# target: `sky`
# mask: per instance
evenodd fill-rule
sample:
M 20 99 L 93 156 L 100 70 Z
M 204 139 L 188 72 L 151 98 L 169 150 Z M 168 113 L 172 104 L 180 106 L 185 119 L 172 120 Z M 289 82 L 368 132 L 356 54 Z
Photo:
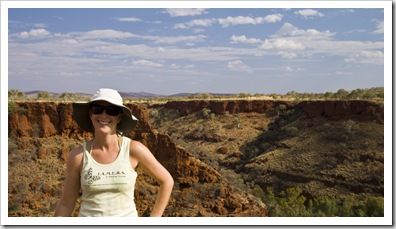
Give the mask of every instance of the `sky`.
M 284 5 L 269 8 L 247 3 L 238 7 L 222 8 L 210 7 L 194 8 L 138 7 L 94 8 L 94 4 L 89 8 L 8 8 L 8 88 L 23 91 L 41 90 L 60 93 L 65 92 L 94 93 L 98 88 L 107 87 L 124 92 L 145 92 L 163 95 L 206 92 L 219 93 L 284 94 L 291 91 L 314 93 L 336 92 L 340 89 L 351 90 L 361 88 L 384 87 L 384 43 L 384 7 L 364 7 L 359 1 L 347 8 L 338 2 L 333 7 L 323 8 L 308 7 L 288 8 Z

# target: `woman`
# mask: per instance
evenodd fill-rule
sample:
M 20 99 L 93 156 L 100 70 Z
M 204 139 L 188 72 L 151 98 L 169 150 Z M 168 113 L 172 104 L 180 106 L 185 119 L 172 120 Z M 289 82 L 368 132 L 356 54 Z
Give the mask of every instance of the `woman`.
M 129 134 L 134 128 L 138 120 L 132 115 L 130 108 L 123 105 L 122 98 L 118 92 L 112 89 L 99 89 L 89 102 L 84 103 L 80 102 L 73 103 L 74 118 L 81 128 L 86 131 L 93 131 L 95 137 L 71 151 L 67 162 L 66 177 L 62 194 L 55 211 L 55 216 L 70 216 L 74 210 L 77 199 L 82 189 L 81 203 L 79 216 L 127 216 L 134 217 L 138 216 L 134 200 L 134 188 L 137 175 L 136 168 L 139 164 L 146 172 L 158 182 L 160 186 L 156 201 L 150 216 L 162 216 L 170 197 L 174 182 L 168 171 L 158 162 L 149 149 L 139 142 L 130 139 L 120 134 Z

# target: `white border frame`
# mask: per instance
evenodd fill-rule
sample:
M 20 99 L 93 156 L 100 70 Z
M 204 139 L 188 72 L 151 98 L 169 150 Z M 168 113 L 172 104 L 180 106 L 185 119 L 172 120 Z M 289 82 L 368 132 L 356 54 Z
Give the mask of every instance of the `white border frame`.
M 195 225 L 199 226 L 232 225 L 328 225 L 392 225 L 393 207 L 392 181 L 393 177 L 392 170 L 392 130 L 393 124 L 392 115 L 392 49 L 392 1 L 95 1 L 1 1 L 1 128 L 1 182 L 2 186 L 1 191 L 1 225 L 130 225 Z M 8 93 L 8 47 L 8 33 L 3 31 L 8 31 L 8 8 L 15 8 L 138 8 L 226 8 L 230 8 L 357 8 L 384 8 L 384 81 L 385 101 L 387 105 L 384 108 L 384 167 L 385 171 L 384 196 L 384 217 L 351 217 L 289 217 L 285 218 L 279 217 L 226 217 L 178 217 L 149 218 L 141 217 L 136 219 L 116 218 L 97 218 L 93 219 L 76 217 L 71 218 L 49 217 L 8 217 L 8 153 L 8 115 Z

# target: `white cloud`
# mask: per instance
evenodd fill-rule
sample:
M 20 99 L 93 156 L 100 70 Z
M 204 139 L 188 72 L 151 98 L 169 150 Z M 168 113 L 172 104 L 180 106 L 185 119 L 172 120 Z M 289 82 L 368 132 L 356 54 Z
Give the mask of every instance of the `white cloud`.
M 81 73 L 75 72 L 60 72 L 55 75 L 70 77 L 81 76 Z
M 200 15 L 206 13 L 205 9 L 199 8 L 195 9 L 181 8 L 176 8 L 172 9 L 165 9 L 165 11 L 164 12 L 168 14 L 172 17 L 189 16 L 195 16 Z
M 137 66 L 150 67 L 154 67 L 159 68 L 163 66 L 162 64 L 156 63 L 151 61 L 145 60 L 136 60 L 138 61 L 133 61 L 133 65 Z
M 297 57 L 298 55 L 296 53 L 284 51 L 281 51 L 276 54 L 280 55 L 282 58 L 287 59 L 293 59 Z
M 77 40 L 73 39 L 65 39 L 60 41 L 62 42 L 60 43 L 66 44 L 70 44 L 71 45 L 76 44 L 79 42 Z
M 44 29 L 32 29 L 28 32 L 26 31 L 19 33 L 19 37 L 22 38 L 26 39 L 29 38 L 43 38 L 51 35 L 51 33 Z
M 320 17 L 324 16 L 324 14 L 319 12 L 320 11 L 309 9 L 303 9 L 305 10 L 300 10 L 295 12 L 295 14 L 301 15 L 302 16 L 307 19 L 308 18 Z
M 121 39 L 137 37 L 137 35 L 128 32 L 124 32 L 115 30 L 108 29 L 106 30 L 94 30 L 87 32 L 83 33 L 81 36 L 82 39 Z
M 282 20 L 283 16 L 284 15 L 278 14 L 273 14 L 271 15 L 266 15 L 268 16 L 264 17 L 264 21 L 268 23 L 275 23 Z
M 380 51 L 362 51 L 358 53 L 349 57 L 345 58 L 345 62 L 354 63 L 372 64 L 377 65 L 383 65 L 384 63 L 384 54 Z
M 240 16 L 234 17 L 229 16 L 225 18 L 209 19 L 197 19 L 182 23 L 178 23 L 173 26 L 174 29 L 185 29 L 196 26 L 207 27 L 212 26 L 215 22 L 219 24 L 224 28 L 231 26 L 246 24 L 255 24 L 274 23 L 282 20 L 283 15 L 279 14 L 271 14 L 273 15 L 268 15 L 264 17 L 256 17 L 256 18 Z
M 336 71 L 335 74 L 338 75 L 344 76 L 345 75 L 354 75 L 352 74 L 354 73 L 350 72 Z
M 194 67 L 194 65 L 190 64 L 191 65 L 187 65 L 182 68 L 186 69 L 193 69 Z
M 45 28 L 48 26 L 46 24 L 42 23 L 39 23 L 32 25 L 37 28 Z
M 160 58 L 163 60 L 178 60 L 201 61 L 229 61 L 235 59 L 239 56 L 244 55 L 251 55 L 257 53 L 257 49 L 247 49 L 223 47 L 195 47 L 189 48 L 173 46 L 159 47 L 140 44 L 141 45 L 132 45 L 103 42 L 95 44 L 87 43 L 85 48 L 84 45 L 88 41 L 85 41 L 80 43 L 79 52 L 93 54 L 91 53 L 116 56 L 129 56 L 141 59 L 155 59 Z
M 200 28 L 196 28 L 192 30 L 192 33 L 201 33 L 205 31 L 204 29 Z
M 275 35 L 280 36 L 290 36 L 294 37 L 299 36 L 303 36 L 313 38 L 321 38 L 321 39 L 325 38 L 329 38 L 335 35 L 335 33 L 333 33 L 327 30 L 322 32 L 314 29 L 309 29 L 305 30 L 299 29 L 290 23 L 284 23 L 282 27 L 277 31 L 276 31 Z
M 284 71 L 289 72 L 293 72 L 294 71 L 292 67 L 288 66 L 287 65 L 284 69 Z
M 139 38 L 150 40 L 152 40 L 157 44 L 173 44 L 183 42 L 201 42 L 205 40 L 206 36 L 202 35 L 197 35 L 199 36 L 181 36 L 169 37 L 151 36 L 143 36 Z
M 141 19 L 133 17 L 124 17 L 122 18 L 115 18 L 115 20 L 117 20 L 121 22 L 138 22 L 142 21 Z
M 172 69 L 179 69 L 180 67 L 180 65 L 175 64 L 171 64 L 170 67 Z
M 207 27 L 212 25 L 214 22 L 214 20 L 210 19 L 197 19 L 184 23 L 178 23 L 173 26 L 173 28 L 178 29 L 186 29 L 195 26 Z
M 284 72 L 293 72 L 304 71 L 304 69 L 300 67 L 284 66 L 286 67 L 281 68 L 280 70 Z
M 380 50 L 383 46 L 383 42 L 371 42 L 353 41 L 335 40 L 334 33 L 327 30 L 325 31 L 320 31 L 313 29 L 308 29 L 306 30 L 300 29 L 289 23 L 284 23 L 282 27 L 273 35 L 264 41 L 260 48 L 267 52 L 267 54 L 272 54 L 279 55 L 283 58 L 289 59 L 293 59 L 297 57 L 309 57 L 310 59 L 315 55 L 319 54 L 321 55 L 342 56 L 346 61 L 353 62 L 361 61 L 359 57 L 353 55 L 365 50 L 370 52 L 374 50 Z
M 233 36 L 229 39 L 231 39 L 231 43 L 246 43 L 255 44 L 263 42 L 259 39 L 253 38 L 248 38 L 244 35 L 240 36 L 232 35 Z
M 279 21 L 282 19 L 282 15 L 280 14 L 272 14 L 274 15 L 269 15 L 265 17 L 256 17 L 256 18 L 240 16 L 234 17 L 221 18 L 217 19 L 217 21 L 221 26 L 225 28 L 225 27 L 238 25 L 245 24 L 254 24 L 273 23 Z
M 245 64 L 240 60 L 234 60 L 236 61 L 232 61 L 228 62 L 227 66 L 230 70 L 235 71 L 246 72 L 250 73 L 254 71 L 251 68 Z
M 383 34 L 384 32 L 384 21 L 372 20 L 375 21 L 377 23 L 376 28 L 377 29 L 373 32 L 376 33 Z
M 304 44 L 300 43 L 302 42 L 286 39 L 274 39 L 270 40 L 266 39 L 264 43 L 260 46 L 260 48 L 265 49 L 285 50 L 304 50 L 305 48 Z

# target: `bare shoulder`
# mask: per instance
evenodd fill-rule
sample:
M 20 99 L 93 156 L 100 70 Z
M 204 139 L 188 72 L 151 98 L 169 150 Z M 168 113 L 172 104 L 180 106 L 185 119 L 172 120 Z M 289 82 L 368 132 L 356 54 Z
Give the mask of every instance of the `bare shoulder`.
M 68 158 L 68 165 L 75 168 L 80 168 L 82 167 L 82 163 L 83 153 L 84 149 L 83 149 L 82 145 L 81 145 L 70 151 Z
M 69 158 L 80 157 L 82 157 L 82 154 L 84 150 L 82 145 L 81 145 L 77 147 L 72 150 L 71 151 L 69 155 Z
M 133 156 L 137 157 L 141 154 L 149 153 L 150 152 L 148 148 L 143 144 L 140 142 L 135 140 L 131 140 L 130 145 L 130 152 L 131 156 Z

